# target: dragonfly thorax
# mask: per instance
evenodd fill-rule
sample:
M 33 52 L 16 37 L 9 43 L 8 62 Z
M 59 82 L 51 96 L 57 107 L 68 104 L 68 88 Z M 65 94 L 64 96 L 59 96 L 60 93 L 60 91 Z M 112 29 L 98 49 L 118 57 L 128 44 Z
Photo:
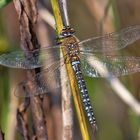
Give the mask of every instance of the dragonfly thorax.
M 61 44 L 62 44 L 62 47 L 63 45 L 66 49 L 68 56 L 69 54 L 70 59 L 72 59 L 74 57 L 78 57 L 79 53 L 79 48 L 77 40 L 74 36 L 70 36 L 72 37 L 64 38 L 63 40 Z
M 64 31 L 62 29 L 62 33 L 60 34 L 64 33 L 64 32 L 67 34 L 66 37 L 64 34 L 62 35 L 64 35 L 61 39 L 60 37 L 60 44 L 64 47 L 66 48 L 67 53 L 69 56 L 70 57 L 77 57 L 77 56 L 79 53 L 79 49 L 78 42 L 76 38 L 73 34 L 70 33 L 73 31 L 69 32 L 71 30 L 73 30 L 71 28 L 69 29 L 64 29 Z M 68 34 L 68 31 L 70 35 L 71 36 L 67 36 Z

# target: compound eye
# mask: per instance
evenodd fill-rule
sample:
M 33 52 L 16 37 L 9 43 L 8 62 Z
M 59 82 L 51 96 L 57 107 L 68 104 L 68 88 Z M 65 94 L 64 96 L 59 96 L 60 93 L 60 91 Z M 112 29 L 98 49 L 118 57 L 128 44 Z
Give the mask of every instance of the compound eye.
M 63 32 L 64 37 L 68 35 L 65 31 L 64 34 Z
M 66 35 L 66 33 L 65 32 L 61 32 L 59 36 L 60 38 L 64 38 Z

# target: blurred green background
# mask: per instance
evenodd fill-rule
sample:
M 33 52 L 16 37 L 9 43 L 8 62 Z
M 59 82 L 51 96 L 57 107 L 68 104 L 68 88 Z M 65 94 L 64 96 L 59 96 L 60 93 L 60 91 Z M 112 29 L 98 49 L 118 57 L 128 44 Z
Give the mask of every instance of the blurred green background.
M 139 0 L 75 0 L 68 0 L 68 7 L 69 17 L 71 25 L 76 31 L 76 36 L 81 40 L 91 37 L 100 35 L 106 33 L 113 32 L 128 26 L 140 24 L 140 4 Z M 90 97 L 93 102 L 94 109 L 96 114 L 97 121 L 99 130 L 96 135 L 96 140 L 140 140 L 140 120 L 139 116 L 120 99 L 114 92 L 111 88 L 109 83 L 104 79 L 91 78 L 85 77 L 90 95 Z M 22 70 L 11 69 L 1 66 L 0 67 L 0 127 L 6 135 L 6 139 L 11 140 L 16 139 L 14 134 L 17 134 L 15 117 L 16 113 L 16 109 L 18 106 L 18 98 L 15 97 L 12 92 L 14 88 L 18 83 L 24 79 L 24 74 Z M 5 52 L 19 48 L 20 44 L 19 26 L 17 17 L 13 3 L 12 2 L 6 6 L 0 9 L 0 52 L 1 54 Z M 126 87 L 133 95 L 137 100 L 140 100 L 140 73 L 130 75 L 119 78 Z M 140 56 L 140 41 L 138 41 L 132 45 L 131 45 L 122 51 L 121 55 L 127 55 Z M 47 35 L 50 40 L 47 42 L 52 42 L 53 45 L 55 36 L 54 31 L 46 23 Z M 43 2 L 46 4 L 48 9 L 51 9 L 48 1 L 47 0 Z M 81 139 L 80 137 L 76 136 L 75 140 Z M 108 11 L 106 15 L 105 14 L 106 11 Z M 102 32 L 100 31 L 102 26 Z

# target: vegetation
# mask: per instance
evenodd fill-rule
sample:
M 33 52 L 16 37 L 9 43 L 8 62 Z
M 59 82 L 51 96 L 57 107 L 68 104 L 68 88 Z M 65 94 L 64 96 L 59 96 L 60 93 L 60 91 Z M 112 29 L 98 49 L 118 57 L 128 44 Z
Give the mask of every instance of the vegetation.
M 73 139 L 78 140 L 84 139 L 85 140 L 91 139 L 100 140 L 104 139 L 107 140 L 140 140 L 140 121 L 139 116 L 140 114 L 127 105 L 124 100 L 120 99 L 112 88 L 110 83 L 105 80 L 107 79 L 98 79 L 85 77 L 89 92 L 90 99 L 93 101 L 93 105 L 96 115 L 98 127 L 98 131 L 95 133 L 95 137 L 93 137 L 93 133 L 91 128 L 85 120 L 84 115 L 80 116 L 81 112 L 81 105 L 79 109 L 78 106 L 76 93 L 73 95 L 75 107 L 74 112 L 74 123 L 70 125 L 75 130 L 68 129 L 69 134 L 65 137 L 66 133 L 62 133 L 62 129 L 67 129 L 62 127 L 62 121 L 61 100 L 60 102 L 61 93 L 57 88 L 57 92 L 53 90 L 52 94 L 47 94 L 45 97 L 23 98 L 14 97 L 13 91 L 21 81 L 23 81 L 27 78 L 31 80 L 36 71 L 29 71 L 17 69 L 11 69 L 0 65 L 0 127 L 5 136 L 6 140 L 24 139 L 39 138 L 37 139 L 61 140 L 61 137 L 65 138 L 70 139 L 73 132 Z M 10 50 L 32 50 L 38 48 L 39 46 L 53 45 L 55 44 L 55 39 L 63 27 L 61 19 L 62 17 L 58 14 L 59 12 L 57 0 L 45 1 L 43 0 L 37 1 L 37 7 L 39 11 L 37 17 L 36 4 L 34 0 L 30 0 L 29 2 L 23 1 L 23 2 L 15 0 L 12 1 L 0 0 L 0 54 L 4 53 Z M 108 0 L 102 1 L 94 0 L 96 1 L 88 0 L 72 0 L 68 2 L 68 8 L 70 24 L 75 29 L 77 38 L 81 40 L 91 37 L 115 31 L 131 25 L 140 24 L 139 12 L 139 0 L 130 1 L 128 0 Z M 139 101 L 140 94 L 139 83 L 140 83 L 139 79 L 140 74 L 136 73 L 131 75 L 119 78 L 119 79 L 131 93 L 131 95 Z M 46 19 L 48 18 L 47 25 L 40 11 L 45 9 L 52 9 L 56 24 L 56 32 L 49 26 L 50 16 L 46 14 Z M 128 55 L 139 56 L 139 45 L 140 41 L 138 41 L 120 53 L 123 55 Z M 77 92 L 74 76 L 70 80 L 72 94 Z M 71 71 L 70 65 L 67 65 L 67 70 Z M 53 84 L 53 80 L 49 81 Z M 65 50 L 62 51 L 65 55 Z

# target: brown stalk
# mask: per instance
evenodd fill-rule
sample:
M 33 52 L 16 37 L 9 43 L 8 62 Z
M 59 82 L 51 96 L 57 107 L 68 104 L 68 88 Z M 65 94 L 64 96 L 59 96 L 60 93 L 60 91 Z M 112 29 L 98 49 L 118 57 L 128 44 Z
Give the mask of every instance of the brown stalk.
M 32 57 L 30 53 L 28 53 L 28 51 L 36 49 L 40 47 L 36 35 L 34 31 L 34 27 L 37 19 L 37 15 L 36 0 L 14 0 L 14 4 L 18 15 L 20 29 L 21 41 L 21 47 L 23 50 L 25 54 L 26 58 L 31 57 Z M 46 140 L 47 138 L 46 127 L 43 110 L 42 105 L 42 101 L 40 97 L 38 96 L 33 96 L 30 98 L 30 102 L 31 108 L 33 121 L 35 129 L 36 138 L 40 140 Z M 24 106 L 26 107 L 22 110 L 21 111 L 19 106 L 18 113 L 19 117 L 20 115 L 21 120 L 17 122 L 19 125 L 23 125 L 26 126 L 24 121 L 26 120 L 24 119 L 23 119 L 27 109 L 25 109 L 29 106 Z M 28 78 L 31 82 L 33 77 L 36 73 L 37 69 L 35 70 L 28 70 L 27 75 Z M 25 131 L 26 132 L 28 133 L 26 129 L 27 129 L 27 127 L 23 127 L 21 126 Z M 32 89 L 33 85 L 32 81 L 29 88 Z M 27 134 L 25 139 L 28 139 L 28 134 Z M 27 102 L 26 98 L 25 100 L 25 104 Z M 31 92 L 28 94 L 32 94 Z
M 26 121 L 26 112 L 30 103 L 30 99 L 28 98 L 27 97 L 17 110 L 17 124 L 18 130 L 20 134 L 22 139 L 26 140 L 30 140 L 29 134 L 28 131 L 28 127 Z

